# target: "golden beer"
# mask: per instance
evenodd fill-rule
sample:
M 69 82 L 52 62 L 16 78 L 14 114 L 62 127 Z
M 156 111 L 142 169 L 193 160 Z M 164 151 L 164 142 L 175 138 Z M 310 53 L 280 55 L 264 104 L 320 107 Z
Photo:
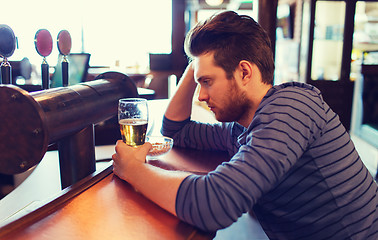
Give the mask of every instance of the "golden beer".
M 147 129 L 148 121 L 143 119 L 122 119 L 120 120 L 119 121 L 121 134 L 123 140 L 127 145 L 135 147 L 141 145 L 143 145 L 145 142 L 146 133 Z

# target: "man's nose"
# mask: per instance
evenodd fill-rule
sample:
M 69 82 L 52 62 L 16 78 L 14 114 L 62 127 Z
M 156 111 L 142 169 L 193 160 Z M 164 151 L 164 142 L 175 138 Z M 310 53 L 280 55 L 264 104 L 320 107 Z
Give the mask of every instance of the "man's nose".
M 201 101 L 207 101 L 209 97 L 207 91 L 207 90 L 202 87 L 199 88 L 199 93 L 198 100 Z

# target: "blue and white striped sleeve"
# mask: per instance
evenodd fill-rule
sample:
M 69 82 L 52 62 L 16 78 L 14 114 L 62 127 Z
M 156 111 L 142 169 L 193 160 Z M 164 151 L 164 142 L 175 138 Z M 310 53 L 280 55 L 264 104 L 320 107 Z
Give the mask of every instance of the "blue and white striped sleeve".
M 173 137 L 175 146 L 204 150 L 218 150 L 225 151 L 232 142 L 229 131 L 230 124 L 224 123 L 209 124 L 192 121 L 189 118 L 181 122 L 173 121 L 169 119 L 164 116 L 163 121 L 161 132 L 164 136 Z

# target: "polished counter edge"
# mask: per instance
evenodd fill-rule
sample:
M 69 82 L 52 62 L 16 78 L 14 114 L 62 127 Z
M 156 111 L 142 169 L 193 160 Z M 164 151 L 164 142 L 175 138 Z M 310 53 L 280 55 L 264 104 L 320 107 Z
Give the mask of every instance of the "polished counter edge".
M 75 184 L 62 190 L 60 193 L 50 199 L 46 200 L 41 206 L 37 208 L 33 211 L 9 222 L 5 221 L 1 227 L 0 225 L 0 238 L 11 232 L 19 228 L 26 226 L 35 222 L 45 217 L 53 212 L 59 208 L 70 200 L 86 190 L 100 181 L 113 172 L 112 162 L 109 162 L 107 167 L 95 171 L 95 172 L 81 180 Z

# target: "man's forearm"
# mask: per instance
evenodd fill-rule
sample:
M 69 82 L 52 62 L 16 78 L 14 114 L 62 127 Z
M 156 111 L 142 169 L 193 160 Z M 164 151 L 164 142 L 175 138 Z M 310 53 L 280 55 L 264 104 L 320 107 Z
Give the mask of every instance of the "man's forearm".
M 176 215 L 175 206 L 176 201 L 176 197 L 179 187 L 181 183 L 190 173 L 179 171 L 170 171 L 162 169 L 158 167 L 151 165 L 133 161 L 129 167 L 132 170 L 127 173 L 124 179 L 129 182 L 134 188 L 145 196 L 153 201 L 161 207 L 173 214 Z
M 193 70 L 191 65 L 188 65 L 181 79 L 177 90 L 175 94 L 172 98 L 166 110 L 165 115 L 168 119 L 175 121 L 182 121 L 188 118 L 191 114 L 193 97 L 197 84 L 194 80 L 194 75 Z
M 137 148 L 130 147 L 121 141 L 117 141 L 115 149 L 116 153 L 112 155 L 113 163 L 113 171 L 115 175 L 128 182 L 137 190 L 163 208 L 175 215 L 176 215 L 175 206 L 177 193 L 181 183 L 190 173 L 178 171 L 170 171 L 145 163 L 146 155 L 152 146 L 148 142 Z

